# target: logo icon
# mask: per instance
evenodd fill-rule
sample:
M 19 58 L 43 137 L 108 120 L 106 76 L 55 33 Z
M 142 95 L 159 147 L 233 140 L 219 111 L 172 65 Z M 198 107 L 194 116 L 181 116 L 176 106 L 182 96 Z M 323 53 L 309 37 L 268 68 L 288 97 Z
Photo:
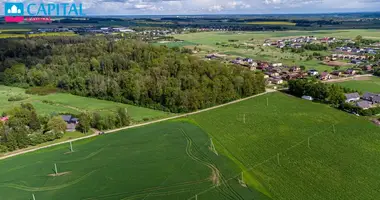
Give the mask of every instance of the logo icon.
M 23 16 L 24 14 L 24 7 L 23 3 L 5 3 L 4 9 L 5 16 Z

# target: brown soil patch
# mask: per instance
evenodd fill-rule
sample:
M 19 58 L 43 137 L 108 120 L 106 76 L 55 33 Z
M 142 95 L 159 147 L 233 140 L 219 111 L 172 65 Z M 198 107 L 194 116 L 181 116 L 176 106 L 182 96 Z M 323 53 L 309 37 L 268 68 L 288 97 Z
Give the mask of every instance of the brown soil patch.
M 47 176 L 55 177 L 59 176 L 63 176 L 71 173 L 71 171 L 67 171 L 69 172 L 63 172 L 59 173 L 55 174 L 57 173 L 50 174 Z
M 353 64 L 339 61 L 324 61 L 323 64 L 330 66 L 342 66 L 351 65 Z
M 212 173 L 210 179 L 213 183 L 214 185 L 219 186 L 220 184 L 220 175 L 218 170 L 216 169 L 212 169 Z

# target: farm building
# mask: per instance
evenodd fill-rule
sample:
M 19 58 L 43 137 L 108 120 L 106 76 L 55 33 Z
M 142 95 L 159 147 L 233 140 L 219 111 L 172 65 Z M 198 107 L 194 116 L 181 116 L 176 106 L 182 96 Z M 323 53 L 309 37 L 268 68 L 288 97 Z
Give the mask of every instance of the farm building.
M 66 129 L 67 132 L 71 132 L 75 131 L 76 127 L 76 126 L 79 122 L 79 119 L 77 118 L 75 118 L 70 115 L 63 115 L 61 116 L 62 118 L 66 123 L 67 124 Z
M 311 69 L 313 70 L 309 70 L 308 73 L 310 76 L 317 76 L 319 74 L 317 70 Z
M 366 109 L 368 109 L 372 107 L 372 102 L 363 100 L 364 101 L 360 101 L 356 103 L 356 107 L 357 106 L 365 110 Z
M 346 100 L 346 102 L 354 102 L 360 100 L 360 95 L 357 93 L 348 93 L 350 94 L 345 94 Z

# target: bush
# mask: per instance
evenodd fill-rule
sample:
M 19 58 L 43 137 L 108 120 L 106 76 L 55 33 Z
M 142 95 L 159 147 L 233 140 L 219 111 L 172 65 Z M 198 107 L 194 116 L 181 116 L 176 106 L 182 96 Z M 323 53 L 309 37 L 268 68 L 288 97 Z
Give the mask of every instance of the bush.
M 0 145 L 0 153 L 5 153 L 9 150 L 8 149 L 6 146 L 2 145 Z
M 48 87 L 32 87 L 28 89 L 25 91 L 27 94 L 42 95 L 46 95 L 54 93 L 57 93 L 59 90 L 57 88 L 50 86 Z
M 30 98 L 28 96 L 18 95 L 17 96 L 13 96 L 9 98 L 8 97 L 8 101 L 20 101 Z
M 43 103 L 52 105 L 56 104 L 52 101 L 50 100 L 42 100 Z

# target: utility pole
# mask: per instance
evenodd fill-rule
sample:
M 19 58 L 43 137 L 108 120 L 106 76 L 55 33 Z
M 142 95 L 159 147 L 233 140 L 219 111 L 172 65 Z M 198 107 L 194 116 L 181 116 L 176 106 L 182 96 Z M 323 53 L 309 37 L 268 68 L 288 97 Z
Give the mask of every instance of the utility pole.
M 57 176 L 58 173 L 57 166 L 58 165 L 54 164 L 55 168 L 55 173 Z
M 333 123 L 333 132 L 336 133 L 335 126 Z
M 245 113 L 243 116 L 243 122 L 245 125 Z
M 278 153 L 277 156 L 277 160 L 279 166 L 280 164 L 280 154 Z
M 35 195 L 33 193 L 32 196 L 33 200 L 36 200 Z
M 266 98 L 267 102 L 267 106 L 269 106 L 269 101 L 268 97 Z
M 72 142 L 70 140 L 70 149 L 72 153 L 73 151 Z

